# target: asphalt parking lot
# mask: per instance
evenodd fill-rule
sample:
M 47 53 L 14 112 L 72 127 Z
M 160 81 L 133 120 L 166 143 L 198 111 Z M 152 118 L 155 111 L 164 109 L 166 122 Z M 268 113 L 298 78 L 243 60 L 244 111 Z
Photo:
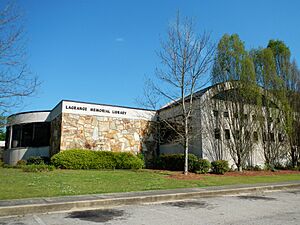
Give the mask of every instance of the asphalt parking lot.
M 215 224 L 250 225 L 287 225 L 291 224 L 300 225 L 300 189 L 292 189 L 294 190 L 263 192 L 257 192 L 255 193 L 203 198 L 197 198 L 181 201 L 165 202 L 146 204 L 124 206 L 107 209 L 72 212 L 41 214 L 14 217 L 0 218 L 0 225 L 60 225 L 91 224 L 139 225 L 158 224 L 169 224 L 173 225 L 186 224 Z

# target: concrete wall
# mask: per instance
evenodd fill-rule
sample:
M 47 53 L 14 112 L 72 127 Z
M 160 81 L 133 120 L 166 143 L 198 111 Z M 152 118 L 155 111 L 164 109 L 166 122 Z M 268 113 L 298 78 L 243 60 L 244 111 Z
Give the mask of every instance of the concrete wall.
M 26 148 L 20 148 L 8 149 L 4 150 L 4 162 L 7 164 L 14 165 L 20 160 L 26 160 L 32 156 L 40 156 L 49 157 L 49 146 L 45 147 L 40 147 L 34 148 L 30 147 Z

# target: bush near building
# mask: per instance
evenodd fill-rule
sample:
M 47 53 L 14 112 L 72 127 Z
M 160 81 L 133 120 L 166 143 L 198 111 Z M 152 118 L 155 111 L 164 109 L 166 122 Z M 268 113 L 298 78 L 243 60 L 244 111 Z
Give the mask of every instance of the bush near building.
M 81 149 L 74 149 L 72 150 L 63 151 L 55 155 L 51 159 L 51 164 L 58 168 L 65 169 L 140 169 L 144 167 L 144 163 L 143 160 L 136 156 L 131 153 L 120 152 L 100 151 L 96 151 Z
M 184 167 L 184 154 L 163 154 L 159 156 L 157 160 L 157 169 L 161 169 L 175 171 L 182 171 Z M 189 154 L 188 159 L 188 170 L 191 172 L 195 172 L 195 166 L 198 162 L 198 157 L 192 154 Z
M 194 166 L 194 169 L 196 173 L 200 174 L 204 174 L 208 173 L 211 168 L 211 163 L 206 159 L 198 159 L 198 160 Z
M 229 171 L 230 170 L 229 166 L 228 161 L 224 160 L 218 160 L 211 162 L 211 167 L 212 173 L 219 174 L 224 174 L 224 173 Z

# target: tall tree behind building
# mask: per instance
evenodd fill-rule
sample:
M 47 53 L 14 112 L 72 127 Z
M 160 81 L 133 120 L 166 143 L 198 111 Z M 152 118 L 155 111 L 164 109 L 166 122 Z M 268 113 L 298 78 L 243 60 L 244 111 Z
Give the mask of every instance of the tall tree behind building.
M 224 136 L 220 136 L 224 147 L 224 151 L 229 151 L 231 157 L 240 172 L 247 164 L 251 164 L 250 159 L 251 154 L 253 154 L 253 147 L 254 143 L 251 137 L 254 131 L 256 122 L 252 119 L 252 115 L 256 115 L 257 105 L 260 105 L 258 88 L 256 84 L 256 79 L 253 61 L 246 50 L 243 43 L 237 34 L 230 35 L 225 34 L 219 42 L 217 49 L 212 71 L 211 76 L 213 84 L 225 82 L 232 87 L 228 90 L 220 95 L 220 100 L 224 100 L 221 109 L 229 112 L 227 118 L 215 118 L 223 121 L 219 123 L 220 127 L 215 128 L 227 132 Z

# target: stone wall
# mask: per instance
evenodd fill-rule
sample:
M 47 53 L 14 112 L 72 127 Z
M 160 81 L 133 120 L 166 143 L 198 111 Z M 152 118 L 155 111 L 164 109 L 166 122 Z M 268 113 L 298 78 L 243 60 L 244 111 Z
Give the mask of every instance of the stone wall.
M 62 115 L 58 115 L 55 119 L 51 121 L 51 129 L 50 146 L 50 153 L 49 151 L 50 156 L 51 156 L 59 152 L 60 151 L 61 139 L 61 129 Z
M 73 114 L 67 113 L 63 113 L 62 118 L 62 128 L 60 149 L 64 150 L 76 148 L 84 149 L 101 150 L 120 152 L 130 152 L 135 153 L 143 152 L 149 155 L 155 154 L 156 147 L 155 128 L 155 122 L 153 122 L 142 120 L 94 116 Z

